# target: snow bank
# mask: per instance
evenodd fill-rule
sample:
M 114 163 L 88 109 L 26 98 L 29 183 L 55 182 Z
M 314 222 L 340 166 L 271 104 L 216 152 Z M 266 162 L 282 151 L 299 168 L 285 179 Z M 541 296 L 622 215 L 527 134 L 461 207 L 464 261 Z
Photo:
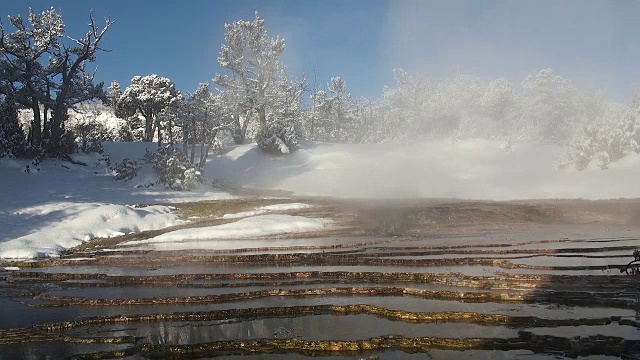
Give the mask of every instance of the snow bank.
M 61 222 L 54 222 L 40 228 L 33 229 L 30 234 L 0 243 L 0 259 L 24 259 L 57 256 L 60 251 L 79 245 L 96 237 L 107 238 L 126 234 L 132 232 L 160 229 L 180 223 L 176 215 L 172 214 L 170 208 L 165 206 L 150 206 L 139 208 L 121 205 L 89 204 L 76 204 L 66 203 L 27 208 L 16 214 L 27 215 L 49 215 L 55 212 L 61 211 L 66 214 Z
M 52 256 L 63 250 L 94 237 L 107 237 L 130 232 L 163 228 L 176 223 L 176 216 L 171 214 L 168 207 L 151 207 L 135 209 L 126 204 L 162 204 L 206 200 L 230 199 L 235 197 L 223 192 L 205 188 L 194 192 L 167 191 L 163 186 L 135 187 L 141 179 L 129 182 L 115 181 L 98 154 L 73 154 L 74 159 L 84 162 L 87 166 L 75 165 L 65 161 L 47 160 L 37 165 L 25 160 L 0 159 L 0 258 L 30 258 L 36 256 Z M 125 158 L 137 159 L 143 156 L 146 149 L 155 150 L 156 145 L 152 143 L 104 143 L 105 154 L 110 154 L 113 164 Z M 27 165 L 30 171 L 26 172 Z
M 310 208 L 312 205 L 301 203 L 290 203 L 286 204 L 277 204 L 260 207 L 250 211 L 246 211 L 237 213 L 227 214 L 223 215 L 221 218 L 225 219 L 229 219 L 246 217 L 259 215 L 267 213 L 273 211 L 279 211 L 296 210 Z
M 325 196 L 348 198 L 453 198 L 483 200 L 546 199 L 566 198 L 603 199 L 640 197 L 640 188 L 631 179 L 640 178 L 640 154 L 633 154 L 611 165 L 607 171 L 592 166 L 582 172 L 570 167 L 561 170 L 555 165 L 565 152 L 561 147 L 524 144 L 515 144 L 510 151 L 504 151 L 504 143 L 481 139 L 469 139 L 455 142 L 451 140 L 437 140 L 416 144 L 335 144 L 304 142 L 300 150 L 288 156 L 272 156 L 262 153 L 252 144 L 237 146 L 226 154 L 211 158 L 207 167 L 208 176 L 216 177 L 235 184 L 259 188 L 288 190 L 300 195 Z
M 170 232 L 149 239 L 126 242 L 122 246 L 151 245 L 150 249 L 159 250 L 207 249 L 215 248 L 215 241 L 211 245 L 207 240 L 229 239 L 253 237 L 292 233 L 298 233 L 323 230 L 328 224 L 330 220 L 320 219 L 315 219 L 297 216 L 271 214 L 273 215 L 262 215 L 239 220 L 232 223 L 207 227 L 183 229 Z

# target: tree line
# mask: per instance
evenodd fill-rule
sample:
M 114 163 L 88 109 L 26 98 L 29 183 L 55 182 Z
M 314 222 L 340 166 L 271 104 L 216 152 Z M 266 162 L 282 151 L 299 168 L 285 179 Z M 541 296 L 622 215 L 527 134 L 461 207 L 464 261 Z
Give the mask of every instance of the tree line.
M 94 84 L 94 75 L 86 71 L 87 63 L 93 62 L 101 49 L 100 42 L 113 22 L 106 18 L 104 26 L 97 26 L 91 13 L 88 33 L 78 39 L 66 36 L 61 16 L 53 8 L 37 15 L 31 9 L 26 21 L 19 16 L 8 17 L 14 32 L 0 31 L 0 153 L 35 153 L 57 156 L 68 153 L 77 134 L 65 128 L 68 111 L 89 100 L 99 100 L 111 108 L 124 124 L 112 138 L 122 141 L 155 141 L 172 145 L 178 144 L 192 163 L 202 167 L 210 150 L 219 146 L 226 139 L 240 145 L 252 137 L 263 151 L 284 154 L 297 150 L 301 138 L 319 141 L 350 143 L 372 143 L 422 141 L 434 138 L 484 137 L 503 141 L 507 146 L 520 142 L 558 145 L 568 149 L 566 163 L 581 169 L 596 159 L 602 168 L 631 152 L 640 152 L 640 92 L 634 91 L 629 106 L 610 101 L 603 93 L 591 88 L 580 89 L 548 68 L 529 75 L 518 85 L 504 79 L 486 80 L 479 77 L 461 75 L 439 78 L 393 69 L 395 85 L 384 88 L 382 99 L 374 100 L 350 95 L 345 78 L 333 76 L 324 85 L 311 84 L 305 75 L 292 76 L 280 58 L 286 46 L 283 38 L 269 36 L 263 20 L 257 12 L 251 21 L 241 20 L 225 25 L 225 39 L 217 59 L 221 72 L 214 77 L 212 83 L 204 82 L 190 93 L 180 93 L 170 79 L 157 75 L 135 76 L 125 88 L 113 81 L 105 92 L 102 83 Z M 30 110 L 32 115 L 25 133 L 18 123 L 16 113 L 24 109 Z M 87 133 L 83 127 L 75 132 Z

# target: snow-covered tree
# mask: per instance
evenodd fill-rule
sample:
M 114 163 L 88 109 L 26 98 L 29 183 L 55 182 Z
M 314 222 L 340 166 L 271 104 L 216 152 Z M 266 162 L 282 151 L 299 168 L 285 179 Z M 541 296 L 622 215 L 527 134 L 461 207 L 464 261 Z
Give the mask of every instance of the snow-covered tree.
M 385 110 L 379 122 L 375 137 L 381 141 L 404 141 L 413 135 L 417 135 L 415 131 L 411 130 L 423 127 L 426 122 L 426 114 L 423 108 L 426 102 L 429 99 L 431 84 L 425 79 L 410 76 L 407 72 L 402 69 L 397 68 L 392 71 L 396 82 L 396 88 L 385 87 L 384 92 L 383 102 Z
M 331 81 L 328 85 L 329 95 L 328 100 L 330 104 L 331 114 L 328 126 L 325 128 L 329 137 L 339 141 L 347 141 L 354 130 L 354 108 L 351 94 L 346 91 L 346 81 L 340 77 L 332 77 Z
M 34 117 L 31 126 L 30 136 L 32 144 L 40 145 L 42 138 L 42 122 L 41 105 L 45 100 L 44 91 L 47 75 L 46 64 L 43 64 L 41 57 L 55 48 L 60 48 L 59 38 L 64 34 L 64 24 L 60 14 L 53 8 L 37 15 L 31 8 L 26 22 L 20 15 L 8 17 L 9 22 L 16 30 L 8 34 L 0 23 L 0 54 L 4 57 L 0 65 L 2 69 L 2 88 L 0 92 L 5 95 L 12 93 L 16 102 L 23 107 L 31 109 Z
M 32 145 L 44 147 L 49 154 L 59 155 L 63 147 L 68 147 L 62 142 L 71 136 L 65 136 L 64 123 L 68 116 L 68 110 L 85 101 L 103 97 L 102 83 L 94 84 L 93 75 L 87 72 L 86 63 L 95 61 L 96 53 L 101 49 L 99 45 L 105 34 L 113 22 L 107 18 L 102 28 L 98 27 L 91 12 L 90 17 L 89 29 L 84 37 L 76 38 L 64 35 L 64 25 L 61 15 L 53 8 L 38 14 L 30 9 L 26 22 L 21 16 L 9 16 L 9 22 L 15 31 L 7 33 L 0 23 L 0 54 L 3 58 L 0 62 L 0 94 L 6 95 L 10 93 L 21 107 L 31 109 L 33 116 L 31 124 L 30 138 Z M 50 109 L 52 114 L 51 119 L 46 121 Z
M 330 109 L 329 102 L 327 99 L 327 93 L 323 90 L 315 90 L 314 94 L 311 95 L 311 107 L 306 114 L 305 125 L 306 130 L 310 139 L 315 140 L 322 140 L 322 131 L 318 131 L 318 128 L 322 127 L 322 121 L 330 117 Z
M 276 94 L 277 80 L 281 66 L 279 60 L 285 46 L 284 40 L 278 37 L 270 38 L 264 25 L 264 21 L 256 11 L 253 22 L 241 20 L 225 25 L 225 43 L 221 45 L 221 50 L 218 59 L 219 65 L 230 73 L 223 75 L 217 74 L 213 81 L 229 93 L 232 103 L 227 105 L 233 110 L 233 116 L 236 129 L 233 140 L 237 143 L 243 143 L 249 122 L 256 116 L 260 130 L 264 130 L 267 125 L 267 114 L 269 106 L 273 104 Z
M 330 82 L 327 84 L 328 92 L 321 90 L 316 91 L 312 98 L 312 106 L 310 110 L 309 118 L 311 130 L 314 139 L 325 141 L 338 142 L 353 142 L 358 136 L 354 135 L 360 131 L 357 128 L 356 114 L 357 110 L 351 94 L 346 91 L 346 81 L 340 77 L 332 77 Z
M 157 130 L 157 139 L 159 146 L 162 142 L 162 124 L 159 116 L 161 112 L 180 100 L 182 96 L 170 79 L 153 74 L 146 76 L 134 76 L 131 81 L 131 85 L 127 87 L 118 100 L 116 106 L 116 115 L 124 119 L 136 119 L 137 115 L 144 117 L 144 141 L 152 141 Z
M 600 168 L 606 169 L 610 163 L 616 161 L 633 152 L 640 153 L 640 124 L 637 113 L 631 108 L 618 104 L 609 104 L 599 118 L 595 122 L 581 126 L 571 145 L 571 159 L 578 170 L 582 170 L 595 160 Z
M 352 136 L 352 142 L 363 143 L 377 141 L 377 136 L 378 134 L 376 130 L 380 123 L 382 118 L 382 107 L 380 103 L 364 97 L 361 97 L 355 100 L 355 111 L 354 116 L 357 120 L 357 131 Z
M 190 158 L 192 163 L 195 163 L 196 144 L 200 144 L 200 154 L 196 166 L 199 171 L 204 167 L 210 150 L 218 142 L 217 137 L 222 131 L 231 129 L 234 121 L 231 117 L 227 115 L 225 107 L 223 105 L 226 95 L 224 92 L 217 95 L 212 94 L 208 83 L 201 83 L 196 90 L 184 103 L 186 111 L 185 117 L 183 121 L 183 148 L 186 155 L 189 151 L 188 144 L 191 143 Z
M 105 105 L 109 106 L 114 107 L 116 106 L 118 101 L 122 95 L 122 92 L 120 84 L 116 81 L 112 81 L 107 90 L 105 96 Z
M 289 78 L 284 66 L 282 66 L 280 72 L 274 92 L 273 102 L 268 109 L 268 122 L 266 128 L 258 128 L 255 138 L 259 148 L 266 152 L 281 154 L 288 154 L 296 151 L 299 147 L 299 139 L 302 135 L 302 131 L 300 125 L 303 118 L 303 97 L 306 90 L 306 79 L 303 75 L 300 79 Z
M 521 105 L 523 113 L 520 127 L 529 130 L 533 139 L 537 141 L 558 144 L 568 141 L 571 132 L 576 124 L 577 116 L 575 103 L 577 91 L 570 82 L 554 74 L 551 69 L 544 69 L 537 74 L 527 76 L 522 83 Z
M 497 79 L 488 83 L 482 95 L 481 94 L 480 104 L 482 115 L 492 119 L 504 126 L 508 126 L 507 120 L 515 105 L 515 92 L 510 81 L 503 79 Z
M 304 75 L 299 78 L 293 78 L 288 75 L 285 67 L 281 65 L 280 73 L 277 82 L 277 86 L 270 112 L 274 120 L 293 122 L 298 123 L 302 121 L 302 114 L 304 105 L 303 100 L 305 92 L 307 92 L 306 79 Z

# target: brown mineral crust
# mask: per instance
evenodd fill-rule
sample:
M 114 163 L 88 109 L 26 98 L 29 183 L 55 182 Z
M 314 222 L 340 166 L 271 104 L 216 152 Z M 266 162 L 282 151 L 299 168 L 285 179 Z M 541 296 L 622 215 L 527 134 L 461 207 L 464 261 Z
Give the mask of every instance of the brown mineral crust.
M 280 317 L 295 317 L 326 314 L 338 316 L 351 315 L 372 315 L 392 321 L 401 321 L 411 323 L 426 323 L 463 322 L 484 325 L 505 325 L 518 328 L 593 325 L 605 325 L 614 322 L 640 328 L 639 322 L 617 317 L 603 318 L 563 319 L 547 319 L 525 316 L 511 316 L 495 314 L 484 314 L 468 312 L 411 312 L 388 309 L 364 304 L 343 306 L 327 305 L 219 310 L 204 312 L 192 312 L 105 316 L 100 316 L 72 321 L 40 325 L 27 328 L 0 330 L 0 344 L 18 343 L 22 341 L 48 341 L 55 339 L 66 342 L 103 343 L 112 343 L 133 342 L 133 337 L 82 338 L 68 337 L 59 332 L 83 326 L 145 322 L 190 321 L 205 321 L 235 319 L 241 321 Z
M 529 350 L 535 353 L 544 353 L 546 349 L 553 349 L 570 357 L 575 357 L 586 354 L 594 354 L 614 356 L 623 356 L 626 350 L 640 347 L 640 341 L 609 337 L 599 335 L 570 340 L 551 336 L 540 336 L 522 332 L 518 338 L 501 339 L 495 338 L 467 338 L 461 339 L 426 337 L 409 338 L 401 336 L 391 336 L 375 337 L 364 340 L 350 341 L 329 340 L 321 341 L 312 341 L 297 339 L 264 339 L 253 341 L 227 341 L 190 345 L 169 346 L 163 345 L 142 345 L 141 351 L 151 357 L 156 356 L 169 357 L 177 355 L 200 356 L 222 356 L 234 354 L 255 354 L 294 353 L 306 356 L 335 355 L 353 355 L 365 352 L 394 349 L 409 353 L 421 353 L 431 349 L 462 350 L 476 349 L 481 350 Z
M 38 299 L 65 303 L 71 305 L 100 306 L 122 306 L 145 305 L 180 304 L 224 303 L 257 298 L 289 296 L 294 297 L 347 295 L 368 296 L 410 296 L 428 299 L 447 300 L 452 300 L 464 302 L 541 303 L 554 303 L 578 306 L 601 306 L 605 305 L 610 307 L 635 309 L 640 308 L 640 304 L 630 299 L 614 299 L 597 297 L 588 292 L 568 292 L 550 291 L 525 294 L 521 293 L 489 292 L 466 292 L 431 290 L 397 287 L 372 287 L 368 288 L 352 287 L 285 290 L 263 290 L 259 291 L 213 295 L 178 297 L 155 298 L 115 299 L 89 299 L 82 297 L 73 297 L 55 296 L 43 293 L 37 296 Z

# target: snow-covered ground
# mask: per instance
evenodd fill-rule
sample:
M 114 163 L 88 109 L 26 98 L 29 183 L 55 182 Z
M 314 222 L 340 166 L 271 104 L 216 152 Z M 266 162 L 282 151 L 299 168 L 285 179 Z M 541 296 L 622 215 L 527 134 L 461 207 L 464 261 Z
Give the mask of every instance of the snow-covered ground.
M 88 166 L 74 165 L 64 161 L 45 161 L 38 165 L 23 160 L 0 159 L 0 259 L 56 256 L 60 251 L 96 237 L 109 237 L 127 233 L 164 228 L 178 223 L 178 219 L 167 205 L 135 208 L 129 205 L 163 204 L 210 199 L 228 199 L 233 197 L 223 192 L 204 189 L 196 192 L 182 192 L 166 190 L 161 186 L 146 188 L 135 188 L 137 182 L 144 182 L 153 175 L 145 172 L 131 182 L 115 181 L 103 164 L 96 164 L 99 155 L 75 155 L 74 159 L 86 162 Z M 105 144 L 106 153 L 110 153 L 113 164 L 124 158 L 140 158 L 148 147 L 153 148 L 153 144 L 138 143 L 120 144 Z M 27 164 L 31 171 L 25 172 Z
M 171 209 L 165 206 L 148 206 L 140 208 L 135 208 L 125 205 L 90 203 L 78 203 L 61 202 L 26 208 L 13 213 L 16 216 L 30 217 L 36 219 L 49 216 L 54 217 L 60 217 L 59 221 L 46 223 L 38 227 L 35 231 L 17 238 L 8 240 L 0 243 L 0 257 L 13 259 L 55 256 L 61 251 L 78 245 L 97 237 L 105 238 L 123 235 L 129 233 L 163 228 L 181 223 L 177 217 L 171 213 Z M 53 213 L 62 214 L 57 216 Z
M 566 150 L 555 146 L 515 144 L 510 151 L 504 151 L 503 143 L 481 139 L 459 140 L 461 141 L 442 140 L 413 144 L 372 144 L 360 145 L 305 142 L 302 149 L 288 156 L 280 157 L 263 154 L 252 144 L 237 146 L 226 154 L 211 158 L 207 166 L 207 175 L 236 184 L 259 188 L 288 190 L 300 195 L 311 195 L 353 198 L 452 198 L 486 200 L 543 199 L 569 198 L 595 199 L 640 198 L 640 187 L 632 180 L 640 178 L 640 154 L 634 154 L 611 164 L 609 169 L 603 171 L 594 164 L 582 172 L 570 167 L 559 169 L 556 164 Z
M 298 216 L 279 214 L 254 216 L 226 224 L 206 227 L 175 230 L 149 239 L 126 242 L 122 246 L 139 246 L 134 249 L 155 250 L 179 250 L 202 249 L 226 249 L 230 242 L 220 242 L 215 240 L 234 239 L 274 235 L 289 233 L 299 233 L 324 230 L 331 221 L 324 219 L 315 219 Z
M 230 219 L 246 217 L 259 215 L 268 213 L 274 211 L 279 211 L 296 210 L 310 208 L 312 205 L 301 203 L 288 203 L 286 204 L 277 204 L 260 207 L 250 211 L 239 212 L 239 213 L 226 214 L 221 217 L 224 219 Z

